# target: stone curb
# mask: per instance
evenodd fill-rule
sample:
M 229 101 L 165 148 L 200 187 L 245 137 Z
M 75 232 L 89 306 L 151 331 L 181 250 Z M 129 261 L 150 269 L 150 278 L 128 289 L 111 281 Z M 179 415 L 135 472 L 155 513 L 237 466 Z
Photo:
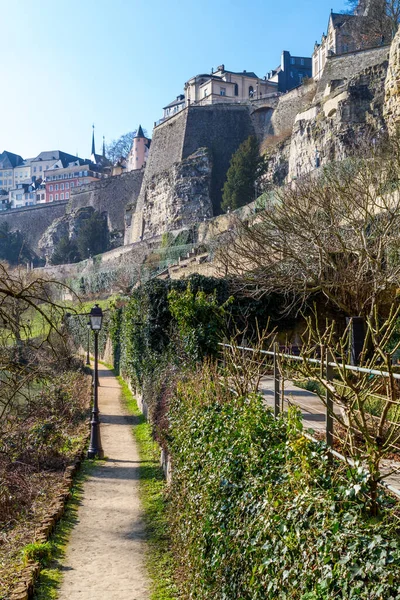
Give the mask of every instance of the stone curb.
M 64 513 L 66 504 L 70 496 L 74 478 L 80 467 L 82 462 L 86 456 L 86 448 L 90 435 L 89 429 L 84 437 L 82 446 L 72 464 L 65 468 L 61 490 L 58 495 L 54 498 L 47 511 L 47 515 L 38 527 L 36 531 L 35 542 L 46 543 Z M 32 597 L 35 583 L 40 573 L 41 568 L 40 563 L 33 561 L 29 561 L 27 565 L 22 571 L 20 575 L 20 580 L 10 595 L 10 600 L 28 600 Z

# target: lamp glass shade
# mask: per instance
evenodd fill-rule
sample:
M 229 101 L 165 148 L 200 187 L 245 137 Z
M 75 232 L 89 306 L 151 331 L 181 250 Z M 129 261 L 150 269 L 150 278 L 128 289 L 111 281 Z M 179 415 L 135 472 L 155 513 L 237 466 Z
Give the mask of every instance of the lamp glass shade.
M 102 321 L 103 313 L 101 308 L 96 304 L 92 309 L 89 316 L 90 317 L 90 321 L 91 329 L 95 331 L 99 331 L 101 329 L 102 325 Z

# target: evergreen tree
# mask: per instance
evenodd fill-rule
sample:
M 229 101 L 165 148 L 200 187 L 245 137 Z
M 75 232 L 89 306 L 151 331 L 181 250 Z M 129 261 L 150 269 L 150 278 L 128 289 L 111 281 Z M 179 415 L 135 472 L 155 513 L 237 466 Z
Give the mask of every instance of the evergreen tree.
M 91 256 L 102 253 L 108 249 L 109 241 L 107 222 L 105 218 L 97 211 L 91 214 L 88 219 L 84 221 L 79 229 L 76 239 L 77 248 L 81 259 L 85 259 Z
M 80 255 L 77 246 L 76 242 L 74 240 L 70 240 L 67 235 L 60 239 L 54 250 L 53 254 L 51 258 L 51 264 L 55 265 L 62 264 L 74 263 L 80 261 Z
M 9 225 L 6 221 L 5 223 L 0 224 L 0 260 L 5 260 L 11 265 L 15 265 L 32 261 L 35 259 L 35 256 L 19 230 L 15 231 L 11 231 Z
M 233 210 L 249 203 L 254 200 L 255 192 L 255 185 L 258 178 L 262 175 L 265 170 L 265 160 L 259 153 L 259 145 L 255 136 L 251 136 L 239 146 L 237 151 L 233 154 L 227 174 L 227 179 L 223 188 L 223 193 L 221 206 L 226 212 L 229 208 Z

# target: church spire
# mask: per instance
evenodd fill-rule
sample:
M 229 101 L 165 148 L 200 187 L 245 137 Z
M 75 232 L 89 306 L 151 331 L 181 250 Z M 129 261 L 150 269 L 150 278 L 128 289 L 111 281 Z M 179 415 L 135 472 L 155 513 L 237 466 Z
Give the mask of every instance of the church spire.
M 94 132 L 95 126 L 93 123 L 92 128 L 92 146 L 91 155 L 94 156 L 95 156 L 95 143 Z
M 103 134 L 103 157 L 104 159 L 106 155 L 105 152 L 105 137 Z

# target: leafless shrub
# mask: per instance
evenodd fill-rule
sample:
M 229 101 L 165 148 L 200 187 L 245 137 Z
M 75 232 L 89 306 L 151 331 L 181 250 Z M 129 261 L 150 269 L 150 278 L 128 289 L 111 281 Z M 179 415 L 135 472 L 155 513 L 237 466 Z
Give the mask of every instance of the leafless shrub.
M 332 415 L 341 428 L 334 433 L 335 444 L 348 456 L 358 461 L 368 469 L 369 476 L 368 483 L 373 513 L 377 508 L 378 483 L 389 474 L 387 467 L 383 473 L 382 468 L 385 458 L 400 451 L 400 391 L 399 380 L 395 379 L 391 355 L 400 348 L 400 342 L 393 343 L 400 313 L 400 306 L 397 304 L 392 306 L 386 319 L 380 319 L 377 313 L 366 320 L 367 331 L 360 359 L 360 366 L 366 370 L 355 371 L 347 369 L 345 365 L 350 364 L 350 324 L 342 336 L 338 336 L 334 323 L 320 325 L 315 318 L 307 318 L 308 327 L 303 337 L 301 354 L 304 361 L 291 364 L 291 369 L 304 377 L 311 378 L 319 384 L 321 400 L 327 405 L 327 393 L 337 408 Z M 309 359 L 320 355 L 325 362 L 322 367 L 314 365 Z M 336 365 L 327 377 L 326 360 Z M 371 375 L 370 370 L 386 373 L 387 376 Z
M 277 188 L 268 198 L 264 209 L 246 221 L 239 221 L 218 256 L 226 272 L 230 273 L 254 294 L 261 296 L 275 291 L 286 295 L 290 308 L 295 301 L 299 307 L 313 294 L 321 293 L 347 315 L 373 315 L 375 308 L 386 310 L 394 297 L 400 281 L 400 183 L 399 174 L 400 158 L 399 139 L 388 144 L 384 153 L 377 152 L 368 158 L 354 158 L 330 165 L 317 174 L 311 174 L 284 188 Z

